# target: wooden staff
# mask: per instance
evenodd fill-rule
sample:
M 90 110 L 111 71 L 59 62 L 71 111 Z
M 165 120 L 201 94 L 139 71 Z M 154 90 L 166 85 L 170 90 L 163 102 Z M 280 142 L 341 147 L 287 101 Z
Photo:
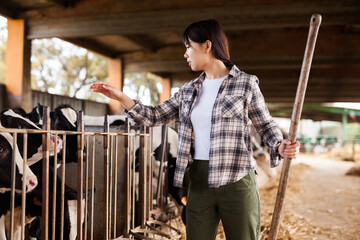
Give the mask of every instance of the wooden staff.
M 310 21 L 310 25 L 308 37 L 303 61 L 300 76 L 295 100 L 293 110 L 290 129 L 289 134 L 289 139 L 293 145 L 296 141 L 296 135 L 301 115 L 308 79 L 314 51 L 316 41 L 318 32 L 321 22 L 322 18 L 320 14 L 313 14 Z M 277 237 L 283 205 L 290 171 L 291 158 L 286 157 L 284 160 L 281 173 L 278 189 L 276 201 L 271 224 L 269 236 L 269 240 L 275 240 Z

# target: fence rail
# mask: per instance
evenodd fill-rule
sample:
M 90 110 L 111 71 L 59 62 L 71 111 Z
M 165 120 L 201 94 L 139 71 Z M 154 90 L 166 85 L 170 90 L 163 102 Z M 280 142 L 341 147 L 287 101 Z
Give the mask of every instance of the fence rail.
M 86 127 L 83 122 L 83 114 L 80 110 L 78 117 L 78 131 L 71 132 L 67 131 L 49 130 L 49 117 L 44 117 L 43 130 L 26 129 L 0 128 L 0 133 L 10 133 L 13 137 L 12 143 L 15 148 L 20 138 L 24 143 L 24 148 L 18 150 L 23 154 L 24 166 L 28 164 L 26 160 L 28 143 L 28 137 L 32 134 L 39 134 L 43 136 L 42 141 L 43 154 L 42 163 L 42 174 L 38 176 L 42 183 L 41 199 L 35 199 L 41 202 L 42 212 L 41 239 L 65 239 L 65 234 L 69 234 L 71 239 L 89 239 L 151 239 L 175 239 L 180 237 L 179 231 L 173 227 L 151 219 L 151 212 L 154 208 L 153 204 L 152 181 L 152 154 L 151 150 L 152 138 L 152 130 L 142 126 L 131 126 L 127 120 L 124 127 L 110 128 L 107 120 L 103 127 Z M 10 207 L 10 226 L 9 233 L 10 239 L 28 239 L 25 230 L 28 208 L 29 194 L 26 190 L 24 177 L 22 188 L 17 190 L 15 186 L 16 179 L 15 168 L 16 157 L 13 150 L 12 165 L 13 169 L 12 176 Z M 70 135 L 77 136 L 77 157 L 78 161 L 74 163 L 67 162 L 66 146 Z M 58 158 L 58 153 L 51 156 L 50 143 L 50 136 L 62 137 L 62 142 L 55 141 L 55 151 L 61 147 L 62 156 Z M 77 226 L 75 235 L 67 230 L 66 220 Z M 76 224 L 66 214 L 66 206 L 70 215 L 72 210 L 76 209 Z M 77 198 L 69 200 L 68 193 L 69 188 L 73 188 L 77 194 Z M 170 234 L 162 232 L 155 226 L 161 226 L 170 228 Z M 20 210 L 22 218 L 20 223 L 16 217 L 16 210 Z M 139 172 L 135 171 L 136 160 L 139 160 Z M 44 107 L 44 116 L 49 116 L 49 109 Z M 21 196 L 21 204 L 16 202 L 17 196 Z M 21 225 L 20 236 L 15 227 Z M 138 223 L 134 219 L 141 219 Z M 24 167 L 23 177 L 26 172 Z

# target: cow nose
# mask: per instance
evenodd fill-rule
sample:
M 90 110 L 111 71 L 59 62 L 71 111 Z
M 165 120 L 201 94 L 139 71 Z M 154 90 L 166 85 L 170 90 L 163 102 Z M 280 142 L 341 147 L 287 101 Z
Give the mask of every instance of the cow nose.
M 55 149 L 55 140 L 57 143 L 57 147 L 56 152 L 59 152 L 62 148 L 62 139 L 59 137 L 55 138 L 55 137 L 52 138 L 52 142 Z
M 62 149 L 62 140 L 59 136 L 57 139 L 57 143 L 59 148 Z
M 27 188 L 28 186 L 28 191 L 31 191 L 37 186 L 38 182 L 37 178 L 35 177 L 30 179 L 29 180 L 28 184 Z

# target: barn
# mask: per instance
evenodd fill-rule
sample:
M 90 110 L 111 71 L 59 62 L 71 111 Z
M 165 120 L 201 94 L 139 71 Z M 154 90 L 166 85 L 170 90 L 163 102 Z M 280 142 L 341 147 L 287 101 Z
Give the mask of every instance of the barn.
M 49 94 L 31 90 L 31 45 L 33 40 L 54 37 L 76 45 L 106 57 L 108 61 L 108 81 L 121 90 L 124 86 L 124 73 L 144 71 L 160 76 L 163 90 L 160 96 L 160 103 L 171 97 L 171 89 L 180 87 L 185 83 L 197 77 L 198 73 L 191 71 L 184 58 L 185 49 L 182 40 L 182 32 L 192 22 L 212 17 L 218 20 L 229 38 L 231 59 L 241 70 L 259 76 L 261 90 L 273 116 L 290 118 L 295 97 L 309 29 L 310 18 L 314 13 L 321 14 L 322 21 L 314 54 L 303 110 L 303 116 L 310 119 L 340 121 L 344 126 L 349 122 L 359 122 L 360 110 L 329 107 L 323 104 L 338 102 L 360 102 L 360 2 L 356 0 L 288 0 L 226 1 L 204 0 L 193 1 L 109 0 L 16 0 L 0 2 L 0 14 L 8 19 L 8 35 L 6 61 L 6 76 L 4 84 L 0 84 L 0 109 L 20 107 L 29 113 L 37 103 L 50 107 L 44 112 L 45 120 L 60 104 L 70 104 L 77 112 L 77 129 L 50 129 L 50 120 L 43 125 L 43 129 L 33 129 L 31 133 L 42 135 L 50 140 L 51 133 L 65 139 L 76 136 L 78 162 L 67 163 L 66 174 L 59 167 L 58 172 L 67 181 L 63 188 L 87 189 L 83 194 L 74 196 L 69 189 L 68 200 L 76 200 L 79 208 L 85 198 L 84 209 L 90 204 L 92 197 L 96 196 L 95 202 L 101 202 L 94 219 L 89 217 L 93 207 L 88 209 L 88 219 L 84 221 L 81 209 L 77 208 L 77 219 L 78 239 L 88 238 L 120 239 L 139 234 L 147 235 L 141 229 L 150 229 L 155 225 L 144 226 L 151 213 L 150 189 L 151 143 L 151 130 L 125 122 L 120 126 L 111 126 L 104 118 L 101 125 L 88 125 L 83 120 L 84 115 L 101 116 L 108 114 L 123 114 L 124 111 L 118 102 L 112 101 L 106 104 Z M 136 162 L 136 144 L 142 151 L 140 169 L 145 177 L 139 179 L 142 184 L 138 193 L 130 188 L 134 184 L 135 172 L 130 174 L 132 161 Z M 140 223 L 136 233 L 134 220 L 130 216 L 135 216 L 135 199 L 140 199 L 142 203 L 137 219 Z M 43 215 L 42 229 L 51 229 L 50 215 Z M 9 130 L 12 134 L 29 135 L 28 129 Z M 101 179 L 91 187 L 94 177 L 88 170 L 93 170 L 96 176 L 102 175 Z M 60 156 L 57 163 L 65 165 L 66 153 Z M 159 149 L 164 158 L 167 145 Z M 48 233 L 43 231 L 42 239 L 48 239 Z M 180 238 L 177 231 L 171 230 L 172 235 Z M 58 144 L 66 148 L 66 141 Z M 50 199 L 57 199 L 55 191 Z M 105 166 L 103 161 L 99 162 L 97 158 L 105 159 Z M 92 168 L 93 162 L 100 165 Z M 15 205 L 15 194 L 12 201 Z

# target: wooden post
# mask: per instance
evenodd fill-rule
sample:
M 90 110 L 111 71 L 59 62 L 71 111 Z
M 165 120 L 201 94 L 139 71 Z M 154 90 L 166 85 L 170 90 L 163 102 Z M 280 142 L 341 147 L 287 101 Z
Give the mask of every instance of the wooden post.
M 108 70 L 109 82 L 113 85 L 118 89 L 122 90 L 123 86 L 123 81 L 124 75 L 123 70 L 122 61 L 119 57 L 115 59 L 109 59 L 108 64 Z M 110 114 L 123 114 L 123 109 L 120 103 L 120 102 L 110 99 L 109 105 L 110 109 Z
M 27 112 L 31 111 L 32 107 L 31 90 L 31 77 L 30 79 L 31 64 L 30 60 L 31 54 L 31 40 L 26 40 L 26 29 L 24 20 L 16 20 L 8 19 L 8 35 L 6 55 L 6 73 L 5 82 L 7 93 L 7 104 L 9 108 L 17 107 L 21 106 Z
M 321 22 L 321 15 L 317 14 L 313 14 L 310 21 L 310 27 L 306 47 L 303 61 L 296 96 L 291 120 L 291 124 L 289 134 L 289 138 L 292 144 L 296 142 L 296 136 L 297 130 L 301 115 L 307 84 L 314 51 L 318 32 Z M 269 236 L 269 240 L 275 240 L 277 236 L 284 200 L 290 172 L 291 158 L 285 158 L 283 162 L 282 170 L 279 183 L 276 201 L 271 224 Z
M 162 88 L 162 92 L 160 94 L 160 103 L 162 103 L 168 99 L 170 98 L 171 94 L 171 82 L 169 78 L 162 78 L 161 80 Z
M 347 108 L 345 111 L 345 108 L 342 114 L 342 138 L 341 143 L 342 141 L 342 146 L 345 146 L 347 139 L 347 134 L 346 130 L 347 126 L 347 117 L 348 113 Z

